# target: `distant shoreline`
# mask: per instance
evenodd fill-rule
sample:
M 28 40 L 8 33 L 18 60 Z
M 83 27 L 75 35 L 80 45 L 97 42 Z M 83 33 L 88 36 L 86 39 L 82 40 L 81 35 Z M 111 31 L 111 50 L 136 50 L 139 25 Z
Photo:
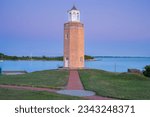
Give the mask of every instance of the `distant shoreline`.
M 2 53 L 0 53 L 0 61 L 11 60 L 18 61 L 16 60 L 21 61 L 21 60 L 28 61 L 63 61 L 63 56 L 50 57 L 44 56 L 20 56 L 22 57 L 18 56 L 12 56 L 6 55 Z M 150 57 L 138 56 L 93 56 L 85 55 L 85 61 L 97 61 L 97 58 L 103 59 L 104 58 L 150 58 Z
M 138 56 L 92 56 L 95 58 L 150 58 L 150 57 Z
M 16 60 L 14 61 L 21 60 L 28 60 L 26 61 L 36 60 L 51 61 L 63 61 L 63 56 L 50 57 L 44 56 L 20 56 L 22 57 L 18 56 L 9 56 L 2 53 L 0 53 L 0 60 Z M 94 60 L 94 57 L 87 55 L 84 56 L 85 60 Z

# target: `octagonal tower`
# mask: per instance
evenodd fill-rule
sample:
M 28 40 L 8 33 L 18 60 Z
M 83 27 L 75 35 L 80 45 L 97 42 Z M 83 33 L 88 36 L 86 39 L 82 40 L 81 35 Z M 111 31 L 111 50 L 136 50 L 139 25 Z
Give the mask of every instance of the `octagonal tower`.
M 84 68 L 84 26 L 80 21 L 80 12 L 74 5 L 72 9 L 68 11 L 68 22 L 64 24 L 64 66 L 65 68 L 74 69 Z

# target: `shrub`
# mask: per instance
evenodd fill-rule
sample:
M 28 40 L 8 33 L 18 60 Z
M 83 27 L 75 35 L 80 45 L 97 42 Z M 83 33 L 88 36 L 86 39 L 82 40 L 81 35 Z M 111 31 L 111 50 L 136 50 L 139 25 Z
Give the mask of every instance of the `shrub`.
M 145 66 L 143 73 L 145 76 L 150 77 L 150 65 L 146 65 L 148 66 Z

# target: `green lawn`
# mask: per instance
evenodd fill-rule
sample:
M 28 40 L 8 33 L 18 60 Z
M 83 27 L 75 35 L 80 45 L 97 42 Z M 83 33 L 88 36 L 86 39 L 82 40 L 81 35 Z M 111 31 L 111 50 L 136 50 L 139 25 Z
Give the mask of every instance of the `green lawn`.
M 97 94 L 98 95 L 103 96 L 116 98 L 123 99 L 149 99 L 150 101 L 150 78 L 147 78 L 142 75 L 125 73 L 115 73 L 107 72 L 100 70 L 93 70 L 89 69 L 91 70 L 79 70 L 80 76 L 83 84 L 86 89 L 89 90 L 95 91 Z
M 82 98 L 70 96 L 62 95 L 48 92 L 44 91 L 36 91 L 22 90 L 8 89 L 4 88 L 0 88 L 0 100 L 75 100 L 82 99 Z
M 150 101 L 150 78 L 148 78 L 142 75 L 137 74 L 123 73 L 115 73 L 98 70 L 88 69 L 90 70 L 79 70 L 79 74 L 82 82 L 86 90 L 96 91 L 97 95 L 115 98 L 120 99 L 149 99 Z M 67 70 L 48 70 L 44 71 L 40 71 L 26 74 L 22 75 L 10 75 L 8 76 L 4 75 L 0 75 L 0 84 L 21 85 L 37 87 L 44 87 L 60 89 L 65 87 L 67 85 L 68 77 L 69 74 Z M 79 99 L 76 97 L 72 97 L 68 96 L 60 95 L 53 93 L 38 91 L 16 90 L 0 88 L 0 99 Z
M 0 84 L 4 84 L 17 85 L 32 86 L 35 87 L 41 87 L 54 88 L 58 89 L 60 88 L 64 88 L 64 86 L 66 86 L 68 79 L 68 71 L 66 70 L 44 70 L 46 71 L 42 71 L 34 72 L 30 73 L 21 75 L 0 75 Z

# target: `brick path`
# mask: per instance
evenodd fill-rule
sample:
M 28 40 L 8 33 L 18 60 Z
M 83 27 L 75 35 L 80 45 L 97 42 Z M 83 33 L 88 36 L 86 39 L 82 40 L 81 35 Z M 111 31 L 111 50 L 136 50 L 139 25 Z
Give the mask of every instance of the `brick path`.
M 70 90 L 84 90 L 84 88 L 80 79 L 79 74 L 77 70 L 70 70 L 69 74 L 69 78 L 67 86 L 67 88 L 65 89 Z M 95 96 L 97 95 L 93 96 L 88 96 L 84 97 L 85 99 L 96 100 L 111 100 L 111 98 L 104 97 L 100 96 Z
M 68 83 L 66 89 L 69 90 L 84 90 L 84 88 L 80 80 L 80 78 L 77 70 L 70 70 L 69 74 L 69 78 Z
M 57 91 L 54 89 L 44 88 L 40 88 L 27 86 L 23 86 L 9 85 L 0 85 L 0 88 L 8 88 L 12 89 L 25 90 L 39 91 L 55 92 Z

